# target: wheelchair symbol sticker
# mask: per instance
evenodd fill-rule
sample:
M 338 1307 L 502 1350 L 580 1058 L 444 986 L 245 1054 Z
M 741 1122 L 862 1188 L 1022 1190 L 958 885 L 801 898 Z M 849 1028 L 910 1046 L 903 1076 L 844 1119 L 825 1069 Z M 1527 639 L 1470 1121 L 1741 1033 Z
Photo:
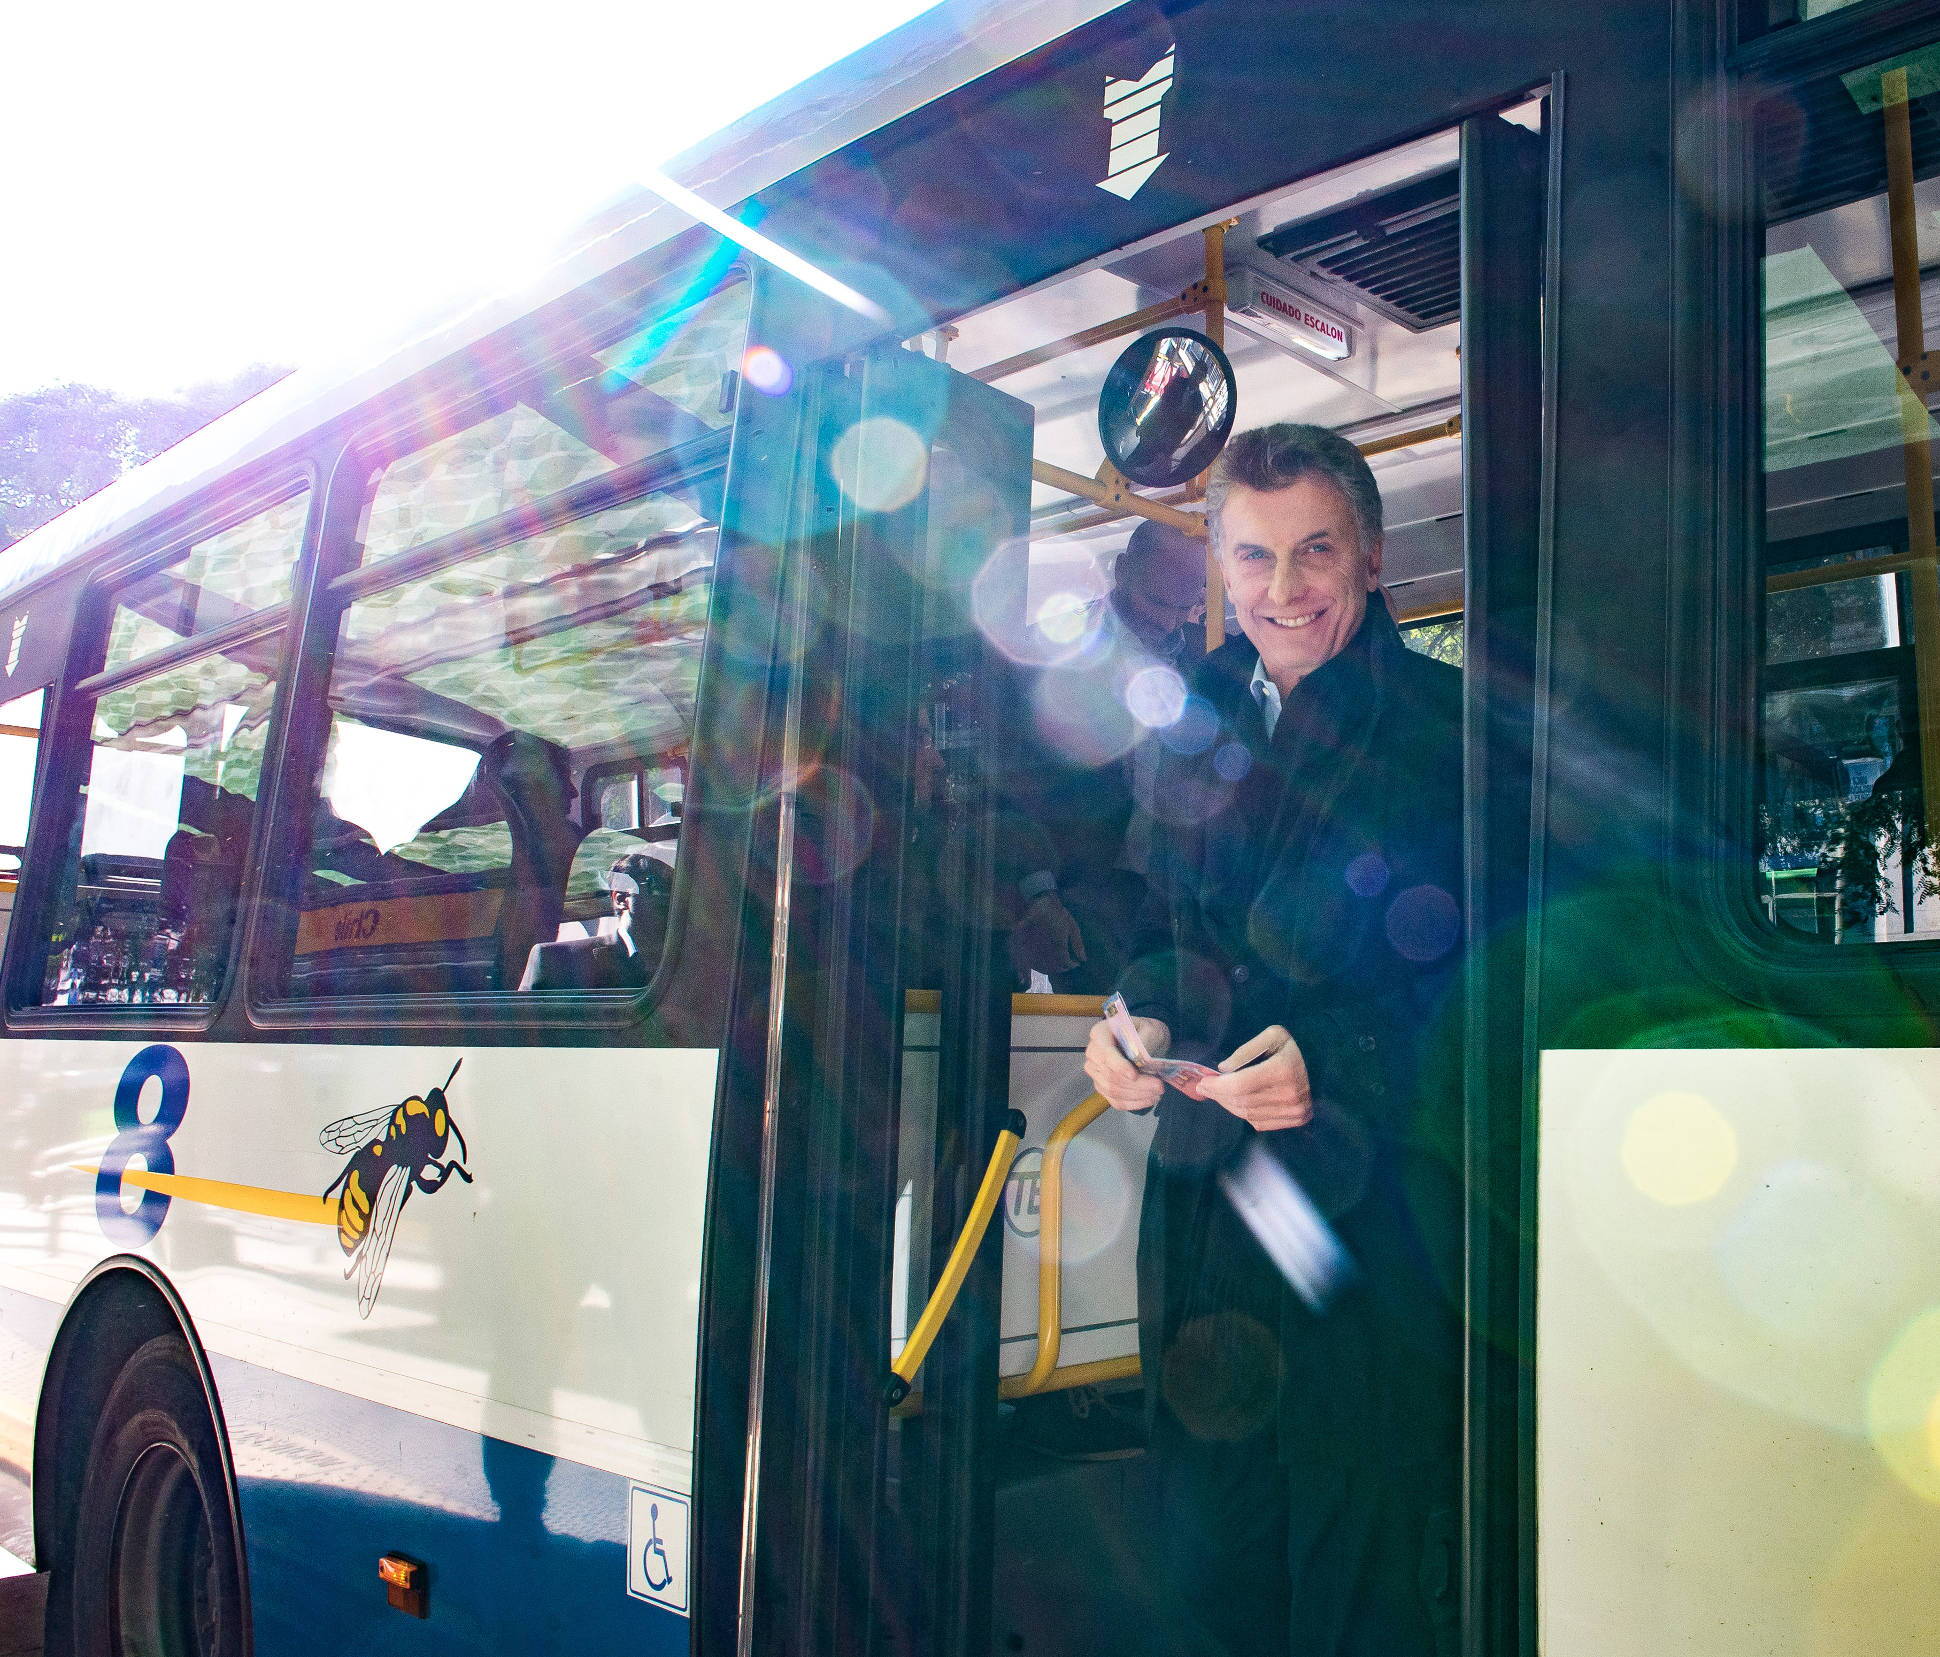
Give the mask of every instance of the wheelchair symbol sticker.
M 628 1593 L 634 1597 L 644 1599 L 685 1616 L 688 1609 L 688 1552 L 689 1506 L 687 1497 L 636 1482 L 631 1486 L 628 1534 Z

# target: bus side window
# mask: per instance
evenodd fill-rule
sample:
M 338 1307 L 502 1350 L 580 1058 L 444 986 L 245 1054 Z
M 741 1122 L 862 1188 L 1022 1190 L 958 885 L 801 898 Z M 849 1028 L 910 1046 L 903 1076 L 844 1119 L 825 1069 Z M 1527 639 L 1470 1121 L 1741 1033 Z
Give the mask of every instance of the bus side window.
M 1889 942 L 1940 935 L 1940 873 L 1927 804 L 1940 783 L 1940 576 L 1936 576 L 1932 489 L 1940 429 L 1897 363 L 1918 358 L 1926 343 L 1903 333 L 1935 285 L 1916 257 L 1896 256 L 1892 228 L 1904 218 L 1910 247 L 1939 197 L 1924 177 L 1940 160 L 1931 141 L 1940 98 L 1931 79 L 1890 63 L 1819 79 L 1771 100 L 1760 117 L 1766 230 L 1763 269 L 1766 507 L 1755 811 L 1757 897 L 1767 917 L 1786 932 L 1829 942 Z M 1903 199 L 1893 199 L 1888 175 L 1903 164 L 1908 184 Z
M 73 1005 L 208 1002 L 221 986 L 260 775 L 274 682 L 246 647 L 130 681 L 95 699 L 82 799 L 59 879 L 40 990 L 45 1005 Z
M 38 689 L 0 703 L 0 946 L 9 927 L 31 813 L 46 690 Z
M 331 726 L 314 796 L 287 987 L 293 995 L 641 988 L 656 966 L 678 845 L 682 783 L 715 559 L 715 530 L 690 487 L 678 486 L 612 505 L 543 531 L 465 552 L 355 596 L 341 615 L 329 697 Z
M 210 1002 L 221 993 L 260 785 L 287 605 L 311 498 L 300 489 L 230 527 L 187 544 L 115 592 L 101 672 L 78 687 L 87 696 L 88 749 L 64 855 L 52 875 L 38 993 L 41 1004 L 81 1006 Z M 225 642 L 218 650 L 157 663 L 218 629 Z

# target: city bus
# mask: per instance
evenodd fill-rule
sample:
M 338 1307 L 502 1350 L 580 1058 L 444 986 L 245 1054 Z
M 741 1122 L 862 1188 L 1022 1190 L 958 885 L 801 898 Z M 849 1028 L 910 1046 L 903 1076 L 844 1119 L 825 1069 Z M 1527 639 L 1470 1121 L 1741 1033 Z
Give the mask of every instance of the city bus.
M 1465 779 L 1460 1014 L 1439 1036 L 1462 1080 L 1447 1150 L 1464 1211 L 1462 1507 L 1423 1583 L 1448 1604 L 1447 1651 L 1618 1657 L 1940 1650 L 1939 885 L 1922 807 L 1940 752 L 1930 313 L 1940 296 L 1940 17 L 1922 0 L 1629 0 L 1622 5 L 949 0 L 681 158 L 599 219 L 532 287 L 421 329 L 357 373 L 298 373 L 0 554 L 0 714 L 9 894 L 0 1027 L 0 1469 L 26 1493 L 0 1537 L 36 1574 L 49 1653 L 105 1653 L 1157 1654 L 1190 1651 L 1191 1606 L 1166 1597 L 1142 1424 L 1135 1251 L 1150 1120 L 1102 1108 L 1080 1066 L 1101 993 L 1014 970 L 1016 775 L 1129 766 L 1148 744 L 1195 741 L 1178 673 L 1099 654 L 1112 564 L 1140 522 L 1204 536 L 1202 475 L 1142 484 L 1104 447 L 1113 365 L 1171 340 L 1224 367 L 1224 425 L 1323 424 L 1367 454 L 1384 500 L 1386 597 L 1411 646 L 1461 664 Z

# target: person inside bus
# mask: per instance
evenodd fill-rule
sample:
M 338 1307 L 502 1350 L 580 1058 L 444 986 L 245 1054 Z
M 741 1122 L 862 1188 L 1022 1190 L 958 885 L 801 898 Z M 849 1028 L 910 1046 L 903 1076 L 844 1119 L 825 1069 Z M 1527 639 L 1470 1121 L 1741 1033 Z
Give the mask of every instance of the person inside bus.
M 1096 768 L 1038 765 L 1022 792 L 1029 798 L 1001 856 L 1021 906 L 1009 937 L 1010 957 L 1021 982 L 1041 972 L 1060 993 L 1099 993 L 1109 988 L 1129 958 L 1136 918 L 1147 894 L 1151 848 L 1148 822 L 1134 801 L 1147 796 L 1153 748 L 1144 742 L 1122 758 Z M 1203 542 L 1169 525 L 1142 519 L 1112 566 L 1112 585 L 1100 605 L 1091 670 L 1127 682 L 1142 668 L 1157 662 L 1183 673 L 1204 654 L 1205 551 Z
M 1167 803 L 1162 914 L 1120 983 L 1149 1048 L 1218 1065 L 1193 1097 L 1133 1068 L 1102 1022 L 1090 1034 L 1085 1070 L 1115 1108 L 1158 1111 L 1139 1240 L 1141 1347 L 1167 1584 L 1192 1633 L 1178 1649 L 1223 1655 L 1297 1651 L 1304 1657 L 1409 1657 L 1446 1652 L 1457 1631 L 1461 1234 L 1459 1038 L 1461 759 L 1458 671 L 1407 650 L 1381 599 L 1382 505 L 1372 473 L 1352 444 L 1322 428 L 1282 423 L 1237 435 L 1216 465 L 1208 493 L 1209 528 L 1241 631 L 1201 663 L 1189 681 L 1221 728 L 1196 754 L 1163 753 L 1155 799 Z M 1297 1207 L 1301 1191 L 1335 1232 L 1349 1266 L 1319 1311 L 1292 1289 L 1228 1199 L 1235 1180 L 1254 1206 Z
M 533 944 L 518 988 L 522 991 L 618 989 L 645 987 L 661 955 L 670 912 L 672 872 L 667 862 L 642 851 L 620 855 L 601 878 L 601 885 L 608 891 L 614 919 L 612 928 L 592 937 Z

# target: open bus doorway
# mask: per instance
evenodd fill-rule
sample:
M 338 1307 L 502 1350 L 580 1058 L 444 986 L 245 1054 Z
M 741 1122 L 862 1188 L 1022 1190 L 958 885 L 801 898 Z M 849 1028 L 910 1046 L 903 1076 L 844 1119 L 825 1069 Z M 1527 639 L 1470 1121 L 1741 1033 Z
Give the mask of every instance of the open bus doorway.
M 1213 1649 L 1166 1582 L 1149 1428 L 1149 1378 L 1142 1375 L 1137 1257 L 1153 1119 L 1106 1109 L 1082 1071 L 1082 1051 L 1104 993 L 1128 964 L 1073 889 L 1104 874 L 1148 884 L 1157 876 L 1127 849 L 1164 815 L 1139 756 L 1186 742 L 1195 659 L 1238 630 L 1214 560 L 1207 561 L 1202 603 L 1164 643 L 1140 635 L 1125 567 L 1156 529 L 1203 547 L 1204 474 L 1168 488 L 1136 490 L 1103 456 L 1098 399 L 1114 364 L 1142 331 L 1186 325 L 1223 344 L 1237 388 L 1236 430 L 1291 421 L 1339 433 L 1369 460 L 1384 519 L 1380 604 L 1411 651 L 1462 667 L 1466 584 L 1461 133 L 1451 129 L 1332 171 L 1066 275 L 909 343 L 1031 405 L 1033 484 L 1028 535 L 995 557 L 972 598 L 976 633 L 927 637 L 916 721 L 916 841 L 906 915 L 907 1004 L 890 1320 L 892 1352 L 906 1352 L 953 1251 L 985 1148 L 966 1149 L 946 1098 L 955 1068 L 938 1012 L 949 997 L 948 937 L 978 935 L 986 1001 L 1007 1003 L 1006 1101 L 1022 1131 L 984 1251 L 1002 1264 L 963 1292 L 963 1318 L 994 1320 L 994 1354 L 960 1331 L 937 1347 L 945 1366 L 994 1362 L 999 1401 L 992 1431 L 955 1438 L 927 1412 L 951 1393 L 917 1378 L 892 1433 L 889 1498 L 909 1526 L 935 1525 L 939 1509 L 924 1485 L 947 1476 L 950 1454 L 975 1454 L 990 1505 L 988 1644 L 993 1651 L 1169 1653 Z M 964 885 L 963 868 L 945 869 L 949 814 L 976 799 L 994 823 L 989 910 L 965 927 L 936 925 Z M 1065 911 L 1074 945 L 1060 963 L 1007 946 L 1046 896 Z M 1461 1592 L 1460 1522 L 1450 1511 L 1421 1566 L 1450 1619 Z M 1506 112 L 1517 145 L 1540 148 L 1541 101 Z M 941 449 L 930 463 L 932 539 L 953 475 Z M 1460 1191 L 1460 1081 L 1455 1082 L 1449 1170 Z

